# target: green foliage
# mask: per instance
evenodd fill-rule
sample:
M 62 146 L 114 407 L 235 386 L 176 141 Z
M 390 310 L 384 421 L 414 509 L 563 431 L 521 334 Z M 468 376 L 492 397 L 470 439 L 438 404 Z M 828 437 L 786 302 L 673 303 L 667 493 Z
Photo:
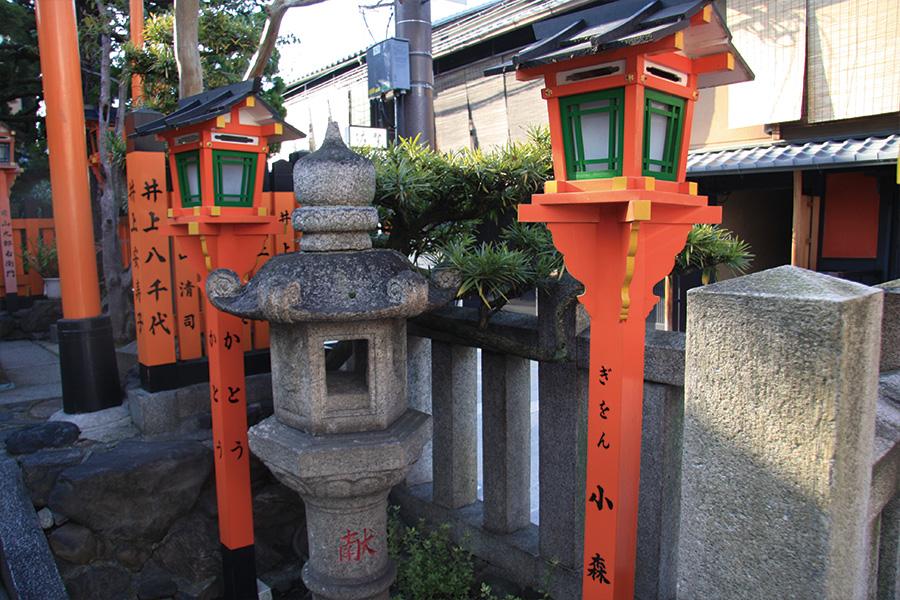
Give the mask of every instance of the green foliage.
M 383 230 L 375 239 L 375 246 L 394 249 L 414 259 L 437 251 L 440 246 L 472 231 L 477 224 L 486 219 L 497 220 L 502 213 L 513 208 L 541 190 L 544 183 L 551 175 L 549 136 L 545 130 L 535 130 L 527 142 L 510 144 L 494 151 L 471 150 L 443 153 L 434 152 L 417 144 L 414 140 L 407 140 L 386 149 L 361 149 L 375 163 L 377 175 L 377 190 L 374 204 L 378 208 Z
M 389 532 L 388 548 L 397 564 L 397 577 L 394 584 L 395 600 L 466 600 L 472 597 L 472 592 L 475 582 L 473 556 L 466 550 L 454 545 L 450 538 L 448 523 L 436 531 L 426 532 L 422 530 L 424 523 L 401 532 L 399 522 L 391 519 L 393 533 Z
M 0 88 L 0 119 L 16 133 L 15 148 L 16 161 L 23 169 L 11 191 L 11 202 L 16 205 L 22 199 L 23 193 L 49 173 L 44 134 L 43 118 L 37 115 L 43 93 L 40 76 L 40 64 L 33 3 L 28 0 L 5 0 L 0 3 L 0 80 L 3 84 Z
M 58 263 L 56 241 L 46 243 L 40 236 L 31 242 L 31 249 L 23 245 L 20 256 L 23 260 L 23 267 L 26 274 L 33 269 L 44 278 L 52 278 L 59 277 L 59 268 Z
M 685 274 L 698 270 L 702 270 L 702 280 L 704 284 L 709 283 L 710 279 L 717 280 L 718 276 L 717 266 L 721 265 L 735 272 L 743 274 L 748 268 L 754 256 L 749 250 L 749 244 L 733 236 L 733 233 L 716 225 L 699 224 L 694 226 L 688 235 L 685 248 L 677 255 L 673 274 Z
M 542 190 L 544 182 L 553 177 L 549 130 L 534 128 L 526 142 L 512 143 L 493 151 L 467 150 L 443 153 L 434 152 L 408 139 L 386 149 L 359 149 L 376 165 L 377 189 L 374 203 L 379 211 L 381 229 L 374 237 L 374 246 L 394 249 L 416 260 L 425 256 L 441 268 L 455 268 L 463 275 L 459 297 L 479 297 L 480 326 L 485 327 L 489 319 L 512 298 L 519 296 L 552 276 L 562 276 L 564 269 L 562 257 L 553 247 L 551 235 L 543 225 L 528 226 L 516 224 L 503 230 L 500 241 L 479 243 L 473 234 L 484 220 L 498 221 L 501 216 Z M 752 258 L 747 243 L 732 238 L 730 232 L 716 226 L 698 225 L 690 232 L 687 245 L 677 259 L 675 274 L 701 269 L 707 282 L 719 264 L 743 274 Z
M 501 233 L 501 242 L 476 244 L 472 235 L 466 235 L 440 246 L 438 256 L 438 268 L 456 269 L 461 274 L 462 284 L 458 293 L 459 297 L 471 297 L 476 295 L 482 300 L 479 306 L 480 326 L 485 328 L 489 319 L 513 298 L 520 296 L 551 276 L 560 277 L 564 271 L 563 256 L 553 247 L 551 234 L 543 224 L 529 225 L 514 222 Z
M 263 3 L 258 1 L 238 0 L 202 0 L 198 31 L 204 88 L 212 89 L 240 81 L 257 46 L 266 17 Z M 143 78 L 145 99 L 144 106 L 167 114 L 177 107 L 178 72 L 174 52 L 174 18 L 171 8 L 167 11 L 153 15 L 145 21 L 144 48 L 137 49 L 130 45 L 125 47 L 125 59 L 130 64 L 129 71 Z M 276 50 L 270 59 L 264 74 L 265 99 L 283 114 L 282 102 L 285 84 L 277 74 L 279 56 Z

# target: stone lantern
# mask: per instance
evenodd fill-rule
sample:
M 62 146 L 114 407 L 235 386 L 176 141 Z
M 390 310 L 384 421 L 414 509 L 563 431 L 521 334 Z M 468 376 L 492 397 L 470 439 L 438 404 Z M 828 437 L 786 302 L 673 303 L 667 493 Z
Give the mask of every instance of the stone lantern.
M 250 430 L 250 448 L 280 480 L 300 494 L 306 505 L 310 558 L 303 570 L 303 580 L 316 599 L 386 599 L 397 570 L 386 548 L 386 500 L 389 490 L 406 476 L 431 434 L 430 416 L 407 408 L 406 375 L 406 319 L 434 307 L 431 300 L 440 295 L 397 251 L 372 249 L 368 231 L 378 226 L 377 210 L 371 204 L 376 187 L 373 163 L 349 150 L 342 142 L 336 123 L 330 123 L 322 148 L 294 165 L 295 196 L 301 206 L 291 215 L 294 228 L 303 232 L 299 251 L 275 256 L 243 287 L 234 272 L 219 269 L 210 274 L 207 284 L 208 297 L 216 308 L 242 317 L 269 321 L 273 383 L 274 415 Z M 455 290 L 447 286 L 444 296 L 448 299 Z

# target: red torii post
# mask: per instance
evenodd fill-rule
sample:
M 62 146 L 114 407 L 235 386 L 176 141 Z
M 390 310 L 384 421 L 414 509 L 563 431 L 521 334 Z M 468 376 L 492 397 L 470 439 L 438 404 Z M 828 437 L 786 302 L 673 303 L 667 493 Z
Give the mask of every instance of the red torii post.
M 587 600 L 633 600 L 634 589 L 643 399 L 645 319 L 656 303 L 652 288 L 669 273 L 693 223 L 719 223 L 722 208 L 707 206 L 706 198 L 697 195 L 697 185 L 685 181 L 693 109 L 700 74 L 735 71 L 735 55 L 719 17 L 709 4 L 700 0 L 677 7 L 684 13 L 660 17 L 655 11 L 674 12 L 650 2 L 628 18 L 605 22 L 595 15 L 573 16 L 571 26 L 523 51 L 515 60 L 518 80 L 544 78 L 543 96 L 548 103 L 554 175 L 531 205 L 519 206 L 520 221 L 546 222 L 571 274 L 583 283 L 586 291 L 580 299 L 591 316 L 591 338 L 583 577 L 583 597 Z M 622 2 L 604 6 L 608 14 L 629 10 Z M 731 80 L 746 79 L 747 70 Z M 688 37 L 695 47 L 686 48 Z
M 43 84 L 51 180 L 64 318 L 57 322 L 64 411 L 69 414 L 95 411 L 120 405 L 122 398 L 109 316 L 102 313 L 93 235 L 81 76 L 74 1 L 36 0 L 35 9 Z

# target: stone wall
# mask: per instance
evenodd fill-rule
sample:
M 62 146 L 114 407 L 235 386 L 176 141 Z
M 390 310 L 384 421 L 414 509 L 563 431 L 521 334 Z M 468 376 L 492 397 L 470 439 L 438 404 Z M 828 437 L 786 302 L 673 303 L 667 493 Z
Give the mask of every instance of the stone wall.
M 137 439 L 105 444 L 82 440 L 45 447 L 17 444 L 17 437 L 34 437 L 23 431 L 7 439 L 7 451 L 16 452 L 24 483 L 23 494 L 34 507 L 69 597 L 73 600 L 146 600 L 158 598 L 199 599 L 216 598 L 222 594 L 220 546 L 210 430 L 194 428 L 193 432 L 171 433 L 166 440 L 144 441 Z M 303 503 L 295 493 L 279 483 L 256 458 L 251 458 L 256 564 L 260 578 L 272 587 L 276 598 L 302 597 L 305 592 L 300 577 L 305 545 L 305 519 Z M 272 410 L 256 405 L 251 412 L 258 419 Z M 75 428 L 72 424 L 48 423 L 38 428 L 64 425 Z

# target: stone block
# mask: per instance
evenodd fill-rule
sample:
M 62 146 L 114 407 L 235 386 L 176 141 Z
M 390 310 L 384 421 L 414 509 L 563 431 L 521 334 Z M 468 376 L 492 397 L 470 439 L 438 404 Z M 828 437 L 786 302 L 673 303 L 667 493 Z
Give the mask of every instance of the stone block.
M 205 482 L 212 470 L 212 453 L 200 442 L 138 442 L 128 441 L 105 453 L 94 455 L 83 463 L 70 467 L 61 473 L 49 497 L 50 508 L 65 515 L 99 533 L 112 538 L 155 542 L 161 539 L 175 519 L 184 514 L 193 506 Z
M 18 600 L 69 600 L 55 563 L 23 482 L 21 472 L 15 460 L 5 458 L 0 460 L 0 545 L 2 549 L 2 571 L 4 587 Z
M 866 598 L 869 572 L 867 562 L 868 497 L 871 483 L 882 310 L 882 291 L 790 266 L 770 270 L 689 291 L 688 310 L 684 440 L 678 598 L 685 600 L 713 598 L 821 598 L 845 600 Z
M 204 421 L 202 417 L 210 414 L 210 390 L 208 381 L 172 390 L 167 390 L 151 393 L 137 386 L 127 389 L 127 405 L 132 423 L 146 436 L 183 432 L 203 428 Z M 246 392 L 247 404 L 270 401 L 272 397 L 271 374 L 265 373 L 246 377 Z
M 517 357 L 482 351 L 482 409 L 484 493 L 484 524 L 487 529 L 501 533 L 510 533 L 530 525 L 531 394 L 529 361 Z
M 478 367 L 476 349 L 432 341 L 432 407 L 434 422 L 433 455 L 434 489 L 434 500 L 438 505 L 450 508 L 458 508 L 476 501 L 477 485 L 477 395 L 476 376 Z
M 900 280 L 894 280 L 875 286 L 885 291 L 882 325 L 882 335 L 880 369 L 882 372 L 900 369 Z

